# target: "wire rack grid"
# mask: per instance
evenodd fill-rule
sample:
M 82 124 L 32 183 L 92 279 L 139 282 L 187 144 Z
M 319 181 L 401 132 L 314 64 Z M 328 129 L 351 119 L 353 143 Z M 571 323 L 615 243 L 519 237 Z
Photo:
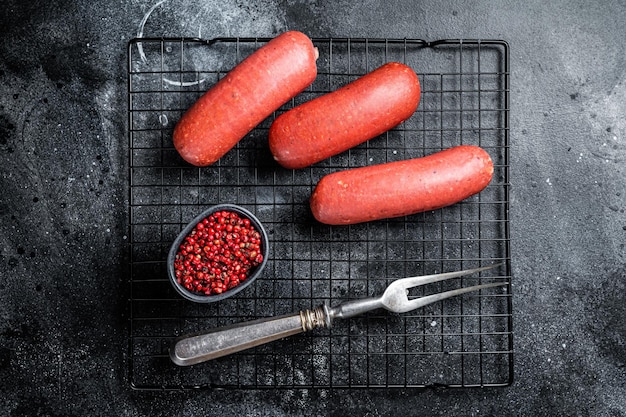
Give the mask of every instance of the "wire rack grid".
M 241 60 L 269 40 L 257 38 L 178 39 L 144 38 L 130 41 L 128 49 L 129 157 L 129 334 L 128 373 L 131 386 L 136 389 L 241 388 L 372 388 L 445 386 L 452 387 L 506 386 L 513 380 L 513 344 L 511 290 L 510 286 L 450 299 L 408 314 L 396 315 L 381 311 L 337 323 L 331 328 L 296 336 L 203 364 L 181 368 L 170 362 L 167 349 L 176 336 L 250 319 L 284 314 L 320 305 L 379 294 L 390 281 L 400 277 L 470 268 L 504 261 L 504 265 L 493 272 L 429 286 L 420 290 L 424 294 L 490 280 L 510 280 L 509 193 L 509 46 L 502 40 L 445 40 L 434 42 L 404 39 L 312 39 L 320 53 L 317 78 L 312 85 L 264 121 L 215 164 L 201 169 L 185 164 L 170 142 L 174 125 L 188 107 Z M 324 175 L 342 169 L 418 157 L 460 144 L 476 144 L 488 151 L 496 165 L 493 180 L 484 191 L 452 207 L 400 218 L 341 227 L 321 225 L 311 215 L 307 201 L 317 181 Z M 267 131 L 275 116 L 299 104 L 337 88 L 391 60 L 411 65 L 421 79 L 422 95 L 418 111 L 400 126 L 355 148 L 301 170 L 287 170 L 275 164 L 267 145 Z M 270 237 L 270 257 L 262 278 L 235 297 L 212 305 L 196 305 L 177 296 L 167 281 L 165 262 L 169 247 L 184 225 L 206 207 L 221 203 L 235 203 L 251 210 L 266 227 Z

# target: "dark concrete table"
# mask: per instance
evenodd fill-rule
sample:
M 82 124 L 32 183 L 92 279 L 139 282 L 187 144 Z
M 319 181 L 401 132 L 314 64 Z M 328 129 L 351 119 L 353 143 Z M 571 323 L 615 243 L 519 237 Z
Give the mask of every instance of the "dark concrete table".
M 127 224 L 127 184 L 126 45 L 138 32 L 143 18 L 155 2 L 20 2 L 12 0 L 3 6 L 0 28 L 0 266 L 0 415 L 340 415 L 346 411 L 361 415 L 626 415 L 626 309 L 625 290 L 626 196 L 626 24 L 626 6 L 621 2 L 471 2 L 471 6 L 448 1 L 330 2 L 197 2 L 168 0 L 156 7 L 144 27 L 145 36 L 272 36 L 286 29 L 299 29 L 314 37 L 484 38 L 508 40 L 511 50 L 511 221 L 515 350 L 515 382 L 511 387 L 494 389 L 334 391 L 330 390 L 292 390 L 143 393 L 131 391 L 126 380 L 125 283 Z

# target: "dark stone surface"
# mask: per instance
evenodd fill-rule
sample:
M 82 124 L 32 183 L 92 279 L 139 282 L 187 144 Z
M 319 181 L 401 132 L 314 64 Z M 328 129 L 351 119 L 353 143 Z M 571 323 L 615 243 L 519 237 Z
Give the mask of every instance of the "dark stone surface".
M 332 1 L 306 2 L 266 0 L 258 2 L 168 0 L 156 8 L 145 26 L 144 35 L 271 36 L 287 29 L 299 29 L 312 36 L 440 38 L 492 38 L 508 40 L 511 47 L 511 220 L 514 285 L 515 381 L 511 387 L 499 389 L 404 391 L 226 391 L 191 393 L 132 392 L 126 380 L 126 350 L 124 282 L 127 224 L 126 47 L 153 3 L 132 1 L 75 2 L 62 0 L 24 2 L 8 0 L 0 10 L 0 409 L 0 416 L 142 415 L 361 415 L 626 415 L 626 248 L 626 24 L 626 3 L 617 0 L 599 3 L 587 1 L 472 2 L 471 6 L 450 1 Z

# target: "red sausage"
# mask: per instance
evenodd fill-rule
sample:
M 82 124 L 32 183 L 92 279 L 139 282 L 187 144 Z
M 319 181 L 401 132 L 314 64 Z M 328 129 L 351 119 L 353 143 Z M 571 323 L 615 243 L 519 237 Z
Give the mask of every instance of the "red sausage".
M 269 144 L 271 152 L 278 163 L 286 168 L 293 169 L 302 168 L 342 152 L 383 133 L 407 119 L 416 111 L 420 98 L 420 80 L 411 68 L 401 63 L 392 62 L 384 65 L 335 91 L 316 98 L 282 114 L 272 123 L 269 133 Z
M 441 151 L 424 157 L 340 171 L 325 176 L 318 183 L 310 199 L 311 210 L 315 218 L 322 223 L 333 225 L 344 225 L 408 215 L 449 206 L 481 191 L 490 183 L 493 173 L 493 163 L 488 153 L 478 146 L 463 145 Z
M 185 161 L 197 166 L 206 166 L 215 162 L 230 150 L 249 132 L 273 112 L 303 90 L 313 82 L 317 74 L 316 60 L 319 55 L 308 36 L 296 31 L 289 31 L 278 36 L 264 45 L 236 66 L 201 97 L 182 117 L 174 129 L 173 140 L 175 147 Z

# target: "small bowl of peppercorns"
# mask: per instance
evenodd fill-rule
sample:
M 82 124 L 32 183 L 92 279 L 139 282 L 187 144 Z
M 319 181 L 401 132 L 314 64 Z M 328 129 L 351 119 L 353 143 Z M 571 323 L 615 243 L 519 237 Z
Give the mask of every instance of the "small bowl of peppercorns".
M 267 262 L 269 249 L 267 234 L 259 220 L 249 211 L 240 206 L 229 204 L 220 204 L 207 209 L 191 221 L 181 232 L 173 243 L 169 252 L 167 264 L 169 278 L 174 288 L 185 298 L 194 302 L 207 303 L 222 300 L 239 292 L 251 284 L 261 273 Z

